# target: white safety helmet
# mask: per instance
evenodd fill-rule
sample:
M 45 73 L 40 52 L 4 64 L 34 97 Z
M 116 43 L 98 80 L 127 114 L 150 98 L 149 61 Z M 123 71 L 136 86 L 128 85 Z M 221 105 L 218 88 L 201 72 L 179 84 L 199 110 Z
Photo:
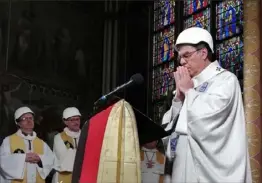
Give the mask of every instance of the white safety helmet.
M 30 113 L 34 115 L 34 112 L 28 107 L 21 107 L 17 109 L 14 114 L 15 123 L 17 123 L 17 121 L 23 114 Z
M 70 107 L 66 108 L 63 112 L 63 119 L 67 119 L 74 116 L 81 116 L 80 112 L 79 111 L 76 107 Z
M 176 41 L 175 48 L 177 52 L 178 50 L 177 46 L 183 44 L 198 44 L 202 42 L 206 43 L 209 47 L 211 50 L 213 54 L 214 52 L 214 50 L 213 39 L 210 33 L 205 29 L 198 27 L 193 27 L 186 29 L 179 34 Z

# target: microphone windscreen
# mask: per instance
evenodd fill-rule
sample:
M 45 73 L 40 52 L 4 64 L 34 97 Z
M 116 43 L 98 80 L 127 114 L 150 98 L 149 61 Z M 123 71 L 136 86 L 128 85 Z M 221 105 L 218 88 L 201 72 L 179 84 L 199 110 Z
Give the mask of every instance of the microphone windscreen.
M 138 73 L 134 74 L 133 76 L 131 76 L 130 80 L 133 80 L 134 84 L 138 84 L 138 85 L 143 83 L 144 82 L 144 78 L 143 77 L 140 73 Z

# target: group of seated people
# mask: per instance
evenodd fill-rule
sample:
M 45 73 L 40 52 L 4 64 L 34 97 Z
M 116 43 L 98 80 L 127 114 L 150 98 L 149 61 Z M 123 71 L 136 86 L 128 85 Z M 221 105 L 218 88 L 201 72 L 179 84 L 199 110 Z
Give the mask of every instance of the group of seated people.
M 46 183 L 46 180 L 52 171 L 51 183 L 71 183 L 75 156 L 80 135 L 80 127 L 81 115 L 78 109 L 74 107 L 69 107 L 64 110 L 62 115 L 62 119 L 65 125 L 66 126 L 62 132 L 54 136 L 53 152 L 50 148 L 43 140 L 39 138 L 34 130 L 35 123 L 34 122 L 34 112 L 29 108 L 24 106 L 17 109 L 14 114 L 14 121 L 18 128 L 17 132 L 9 136 L 4 139 L 0 148 L 0 183 Z

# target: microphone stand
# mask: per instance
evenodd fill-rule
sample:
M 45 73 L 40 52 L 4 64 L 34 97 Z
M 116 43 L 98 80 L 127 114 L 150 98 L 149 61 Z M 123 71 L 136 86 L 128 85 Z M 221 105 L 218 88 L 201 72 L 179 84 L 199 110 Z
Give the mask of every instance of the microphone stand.
M 105 98 L 107 99 L 100 102 L 99 103 L 99 98 L 95 103 L 94 101 L 93 107 L 93 111 L 89 114 L 88 119 L 92 118 L 94 116 L 105 109 L 109 106 L 113 104 L 114 103 L 119 102 L 117 101 L 121 100 L 121 98 L 117 96 L 113 95 L 110 95 L 112 96 Z
M 110 97 L 107 97 L 106 100 L 101 101 L 103 102 L 99 102 L 99 98 L 95 103 L 94 101 L 93 107 L 94 105 L 93 110 L 88 117 L 88 119 L 89 119 L 105 109 L 109 106 L 113 104 L 118 102 L 119 101 L 123 99 L 115 95 L 110 95 Z M 137 112 L 141 115 L 145 117 L 145 118 L 149 118 L 151 121 L 152 119 L 147 116 L 139 110 L 133 106 L 132 105 L 133 110 Z
M 126 83 L 122 84 L 122 85 L 117 87 L 112 91 L 109 93 L 105 95 L 104 95 L 94 102 L 94 106 L 96 106 L 100 103 L 102 103 L 108 100 L 109 97 L 109 100 L 111 96 L 116 97 L 114 94 L 125 88 L 130 87 L 130 85 L 132 85 L 134 81 L 132 80 L 131 80 Z M 118 98 L 120 99 L 119 96 Z

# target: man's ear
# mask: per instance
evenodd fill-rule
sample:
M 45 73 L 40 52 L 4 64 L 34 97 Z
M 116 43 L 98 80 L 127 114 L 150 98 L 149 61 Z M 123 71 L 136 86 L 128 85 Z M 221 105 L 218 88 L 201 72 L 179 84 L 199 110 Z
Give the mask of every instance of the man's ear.
M 208 55 L 208 49 L 204 48 L 202 49 L 201 50 L 201 55 L 204 60 L 207 59 Z
M 19 124 L 18 121 L 16 125 L 20 128 L 21 128 L 20 122 Z
M 64 118 L 63 121 L 64 123 L 67 127 L 67 122 Z

